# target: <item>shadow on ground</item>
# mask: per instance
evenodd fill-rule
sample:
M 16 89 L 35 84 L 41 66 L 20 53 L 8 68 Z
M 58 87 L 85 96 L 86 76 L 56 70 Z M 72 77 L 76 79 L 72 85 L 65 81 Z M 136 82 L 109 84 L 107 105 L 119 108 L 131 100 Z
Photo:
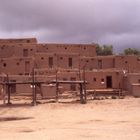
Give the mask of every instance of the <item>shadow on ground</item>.
M 15 121 L 22 120 L 33 119 L 33 117 L 0 117 L 0 122 L 9 121 Z

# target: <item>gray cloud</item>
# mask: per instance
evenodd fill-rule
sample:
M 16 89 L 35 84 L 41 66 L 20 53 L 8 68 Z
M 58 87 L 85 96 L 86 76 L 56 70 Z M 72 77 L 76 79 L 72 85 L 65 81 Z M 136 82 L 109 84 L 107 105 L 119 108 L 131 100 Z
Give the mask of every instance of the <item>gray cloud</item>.
M 120 50 L 125 47 L 134 47 L 139 48 L 140 40 L 140 19 L 139 15 L 140 11 L 140 0 L 11 0 L 13 1 L 5 0 L 0 0 L 0 37 L 6 37 L 4 38 L 15 37 L 30 37 L 34 36 L 38 38 L 40 42 L 48 42 L 87 43 L 91 43 L 93 42 L 105 44 L 112 44 L 116 50 Z

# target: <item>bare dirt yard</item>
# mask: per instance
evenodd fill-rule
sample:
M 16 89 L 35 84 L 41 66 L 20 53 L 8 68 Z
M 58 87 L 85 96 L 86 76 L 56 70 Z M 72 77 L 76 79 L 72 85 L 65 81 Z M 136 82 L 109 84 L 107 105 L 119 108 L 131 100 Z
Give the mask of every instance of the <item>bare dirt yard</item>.
M 0 139 L 3 140 L 140 140 L 140 98 L 126 97 L 128 98 L 122 99 L 93 100 L 87 102 L 89 103 L 85 104 L 73 103 L 72 102 L 68 103 L 48 103 L 40 104 L 34 107 L 27 104 L 14 104 L 10 106 L 6 106 L 0 105 Z M 0 102 L 2 105 L 2 100 Z

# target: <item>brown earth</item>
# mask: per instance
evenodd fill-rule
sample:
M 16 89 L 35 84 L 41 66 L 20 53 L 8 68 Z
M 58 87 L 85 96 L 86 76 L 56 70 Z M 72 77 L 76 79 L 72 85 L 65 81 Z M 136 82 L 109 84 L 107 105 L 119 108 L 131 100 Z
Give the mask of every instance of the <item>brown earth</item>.
M 124 99 L 120 99 L 96 100 L 90 101 L 86 104 L 83 105 L 78 103 L 50 103 L 40 104 L 34 107 L 29 105 L 21 104 L 17 105 L 17 104 L 10 106 L 0 106 L 0 139 L 3 140 L 63 140 L 140 140 L 140 98 L 133 98 L 128 97 Z M 0 102 L 2 105 L 2 100 Z

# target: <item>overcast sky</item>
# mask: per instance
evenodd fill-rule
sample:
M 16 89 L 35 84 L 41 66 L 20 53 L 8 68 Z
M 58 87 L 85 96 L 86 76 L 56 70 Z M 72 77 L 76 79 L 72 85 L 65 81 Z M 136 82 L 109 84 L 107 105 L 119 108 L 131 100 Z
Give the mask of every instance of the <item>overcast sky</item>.
M 39 42 L 69 43 L 93 43 L 93 42 L 101 44 L 112 44 L 115 51 L 119 51 L 126 47 L 140 48 L 140 0 L 0 0 L 0 38 L 9 38 L 36 37 Z

